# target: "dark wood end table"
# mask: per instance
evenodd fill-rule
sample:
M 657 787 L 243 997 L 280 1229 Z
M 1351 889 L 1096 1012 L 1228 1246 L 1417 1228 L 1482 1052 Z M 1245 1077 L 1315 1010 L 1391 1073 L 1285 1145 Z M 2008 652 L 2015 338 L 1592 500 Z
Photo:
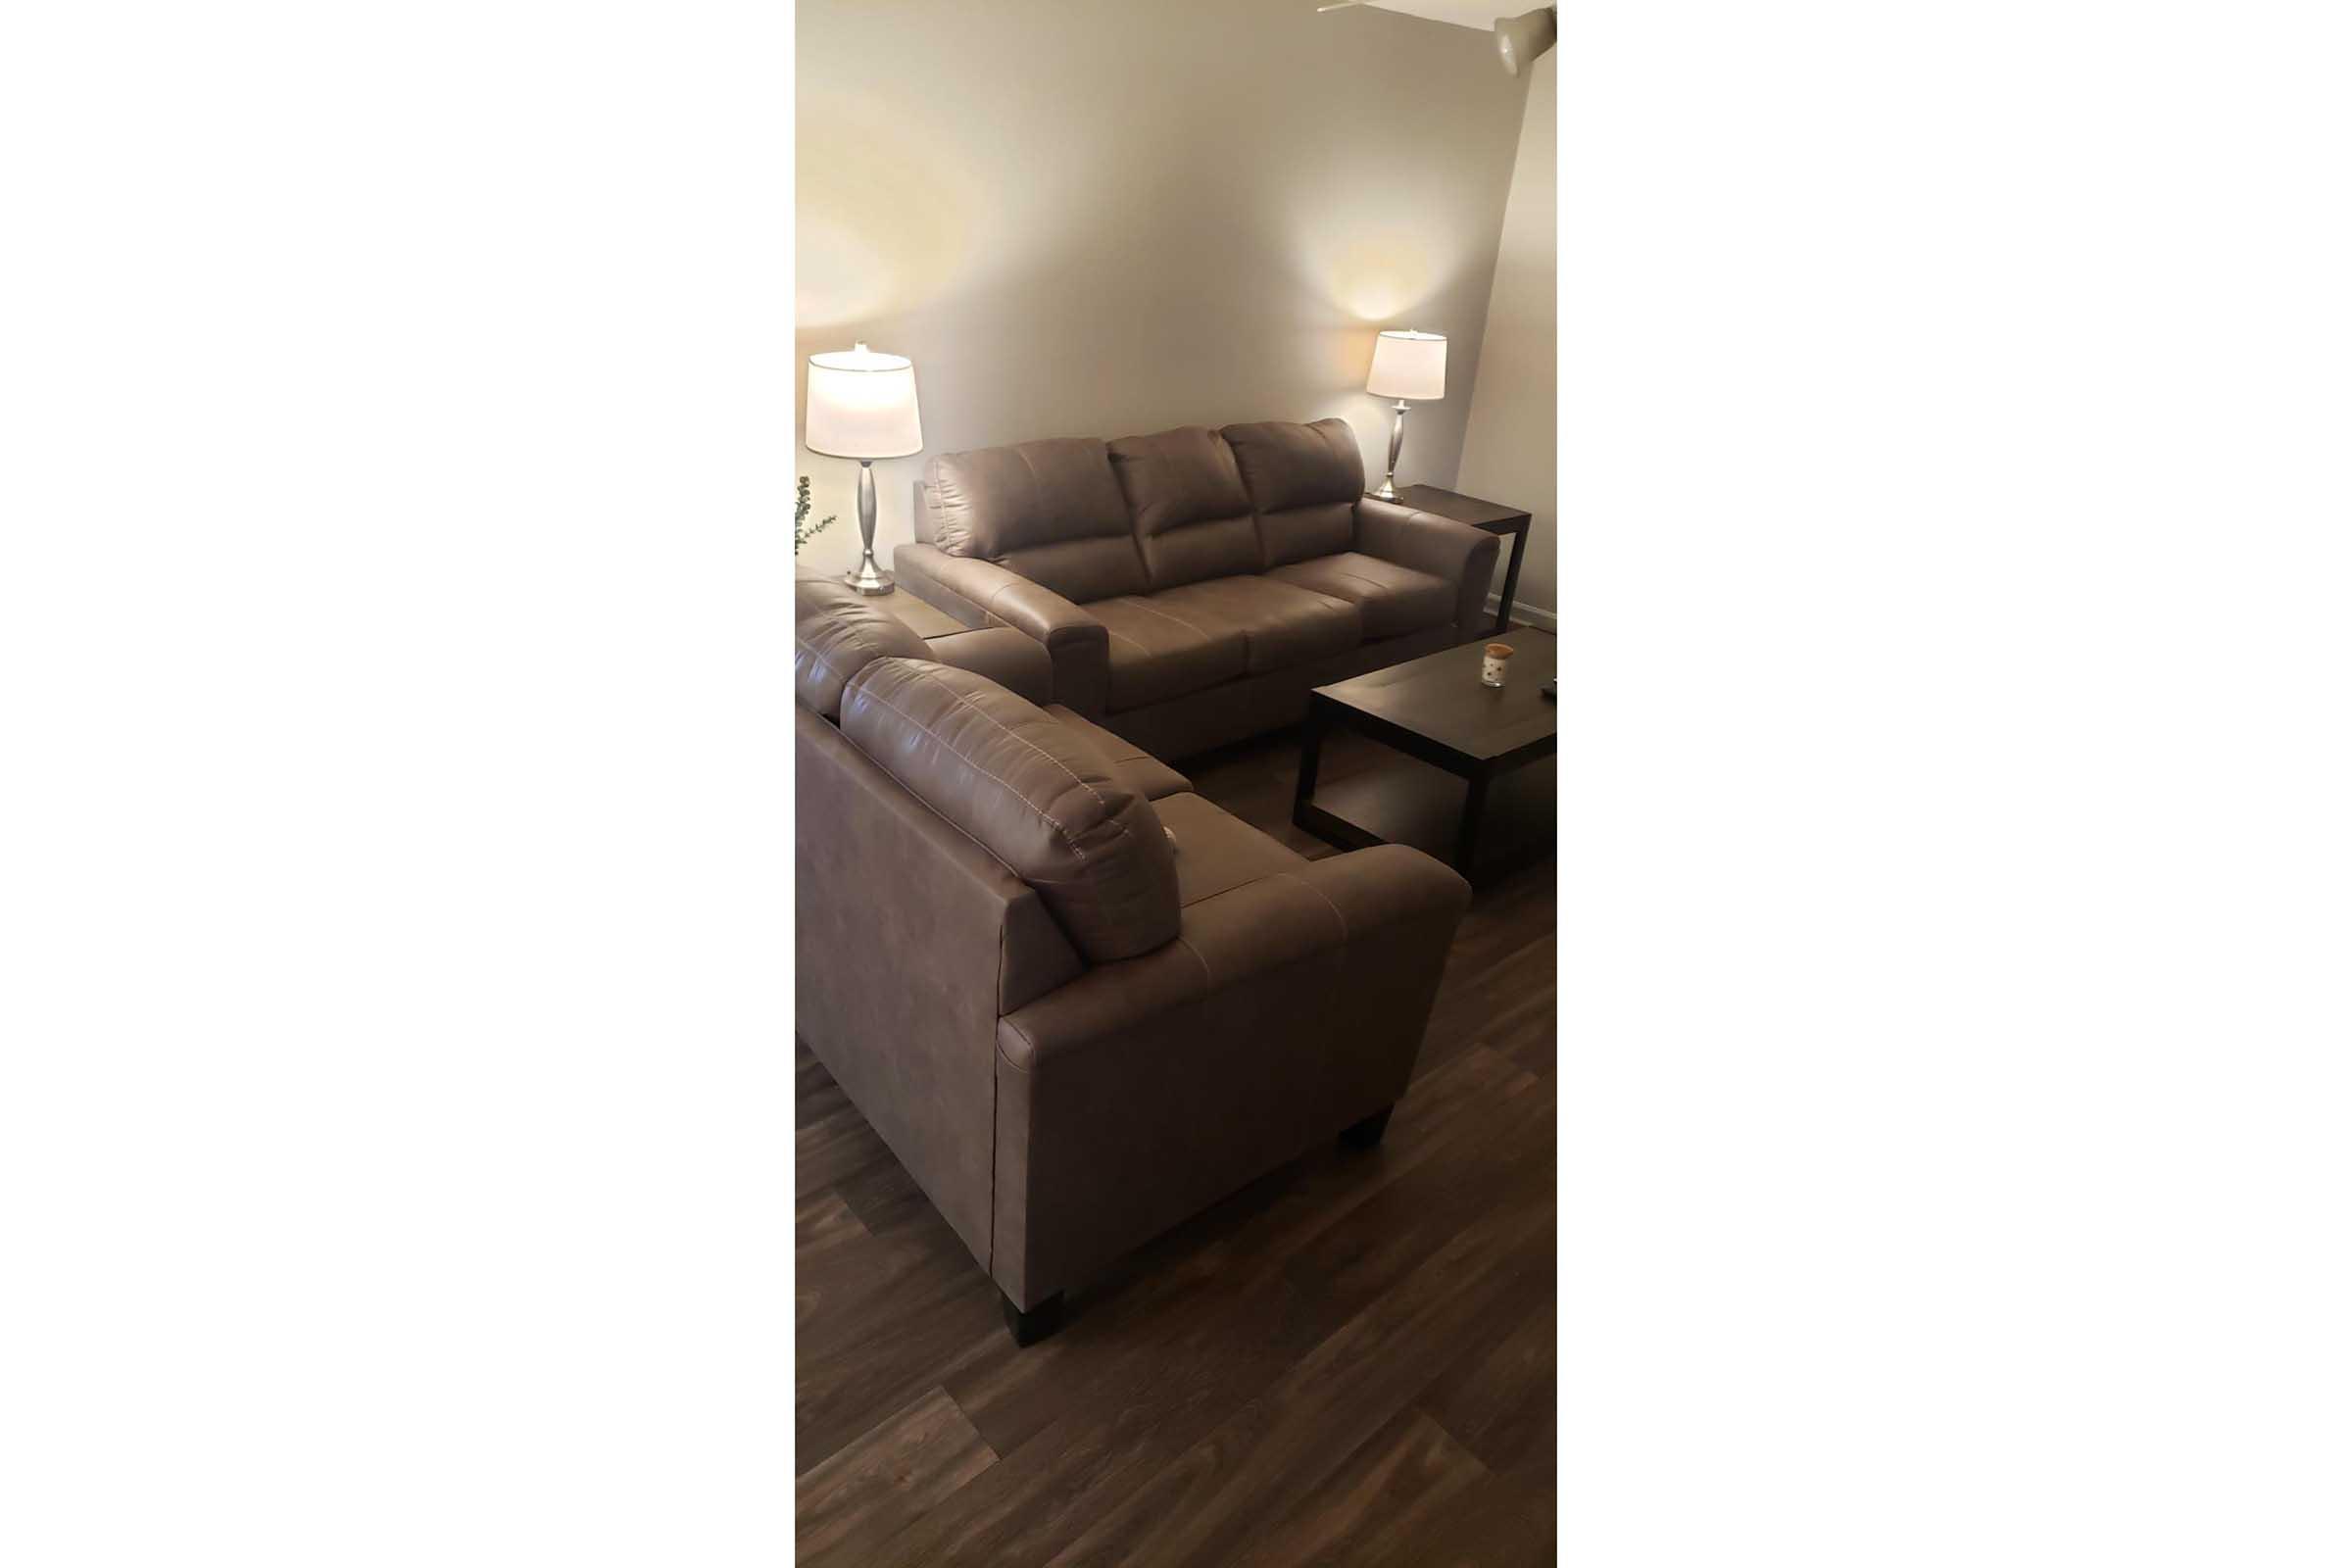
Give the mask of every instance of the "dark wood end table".
M 1519 627 L 1501 639 L 1515 649 L 1504 688 L 1486 688 L 1478 680 L 1485 642 L 1464 644 L 1311 692 L 1292 814 L 1295 826 L 1348 849 L 1405 842 L 1446 858 L 1475 884 L 1497 868 L 1495 852 L 1550 847 L 1554 814 L 1556 704 L 1542 693 L 1556 669 L 1556 643 L 1549 633 Z M 1404 756 L 1318 789 L 1322 739 L 1335 726 L 1365 735 Z
M 1510 556 L 1499 599 L 1496 632 L 1508 632 L 1531 517 L 1529 512 L 1427 485 L 1399 486 L 1397 504 L 1473 525 L 1495 535 L 1511 535 Z

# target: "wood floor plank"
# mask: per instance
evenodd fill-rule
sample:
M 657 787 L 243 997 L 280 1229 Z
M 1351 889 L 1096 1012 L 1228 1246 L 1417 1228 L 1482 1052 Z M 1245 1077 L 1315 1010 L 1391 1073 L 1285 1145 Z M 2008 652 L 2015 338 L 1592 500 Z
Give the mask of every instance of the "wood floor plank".
M 826 1188 L 803 1197 L 797 1206 L 795 1231 L 796 1303 L 796 1329 L 805 1331 L 811 1319 L 822 1312 L 834 1294 L 848 1288 L 859 1273 L 857 1261 L 842 1262 L 843 1254 L 855 1254 L 871 1247 L 871 1235 L 834 1189 Z
M 1429 1349 L 1474 1332 L 1495 1286 L 1529 1265 L 1530 1254 L 1548 1246 L 1549 1217 L 1529 1208 L 1499 1208 L 1476 1217 L 1434 1256 L 1310 1350 L 1270 1388 L 1162 1469 L 1049 1561 L 1048 1568 L 1075 1568 L 1082 1564 L 1186 1565 L 1227 1562 L 1287 1499 L 1318 1485 L 1352 1449 L 1345 1437 L 1377 1427 L 1417 1396 L 1441 1368 Z
M 1419 1406 L 1494 1474 L 1542 1480 L 1550 1476 L 1554 1466 L 1556 1304 L 1550 1280 L 1534 1296 L 1529 1313 L 1511 1332 L 1491 1346 L 1474 1347 L 1455 1360 L 1434 1383 Z
M 840 1180 L 835 1189 L 846 1203 L 872 1234 L 885 1237 L 922 1223 L 936 1212 L 930 1200 L 904 1166 L 894 1158 L 873 1163 Z
M 1490 1476 L 1446 1497 L 1411 1522 L 1402 1539 L 1382 1558 L 1364 1568 L 1532 1568 L 1556 1561 L 1552 1492 Z
M 1553 870 L 1546 862 L 1482 887 L 1460 926 L 1413 1083 L 1376 1152 L 1311 1151 L 1071 1290 L 1068 1326 L 1024 1350 L 1001 1327 L 994 1285 L 798 1040 L 796 1249 L 803 1284 L 796 1408 L 804 1562 L 815 1568 L 935 1568 L 1059 1561 L 1462 1564 L 1491 1568 L 1549 1560 L 1551 1400 L 1534 1396 L 1539 1340 L 1551 1334 Z M 1298 737 L 1289 733 L 1179 764 L 1204 796 L 1307 856 L 1338 852 L 1288 825 Z M 842 1527 L 848 1475 L 891 1446 L 900 1423 L 939 1434 L 953 1487 L 908 1485 L 911 1502 L 880 1490 Z M 1328 777 L 1383 761 L 1379 748 L 1346 736 L 1324 754 Z M 943 1397 L 990 1458 L 955 1446 Z
M 804 1048 L 795 1054 L 795 1130 L 812 1127 L 851 1107 L 847 1097 L 816 1058 Z
M 894 1409 L 924 1388 L 942 1383 L 972 1358 L 987 1355 L 1007 1343 L 995 1288 L 949 1231 L 946 1244 L 914 1250 L 895 1242 L 875 1244 L 906 1261 L 880 1265 L 872 1277 L 858 1283 L 843 1310 L 814 1319 L 803 1335 L 796 1379 L 796 1462 L 805 1473 L 869 1428 L 880 1410 Z
M 867 1536 L 892 1533 L 994 1465 L 998 1457 L 942 1390 L 934 1388 L 801 1477 L 796 1492 L 797 1552 L 805 1556 Z
M 796 1128 L 796 1186 L 799 1193 L 834 1186 L 870 1165 L 895 1158 L 880 1137 L 843 1095 L 836 1107 L 809 1124 Z
M 1137 1254 L 1138 1274 L 1078 1314 L 1061 1334 L 1026 1350 L 998 1356 L 949 1380 L 951 1392 L 1005 1459 L 993 1473 L 874 1558 L 877 1564 L 956 1564 L 1045 1560 L 1080 1525 L 1114 1508 L 1134 1484 L 1272 1384 L 1313 1343 L 1386 1288 L 1391 1279 L 1361 1266 L 1300 1298 L 1289 1267 L 1299 1250 L 1321 1239 L 1333 1256 L 1364 1256 L 1380 1238 L 1395 1243 L 1399 1212 L 1432 1222 L 1408 1227 L 1415 1241 L 1383 1253 L 1397 1272 L 1438 1251 L 1446 1238 L 1445 1192 L 1463 1192 L 1462 1170 L 1493 1170 L 1494 1089 L 1537 1085 L 1490 1053 L 1478 1053 L 1406 1099 L 1378 1153 L 1303 1162 L 1238 1200 L 1239 1212 L 1211 1212 Z M 1397 1188 L 1393 1209 L 1365 1213 L 1367 1203 Z M 1548 1107 L 1529 1107 L 1522 1124 L 1531 1129 L 1548 1120 Z M 1502 1195 L 1491 1186 L 1464 1200 L 1498 1204 Z
M 1380 1428 L 1319 1486 L 1303 1494 L 1234 1563 L 1233 1568 L 1286 1568 L 1298 1563 L 1349 1564 L 1357 1568 L 1402 1561 L 1396 1554 L 1450 1501 L 1488 1478 L 1477 1459 L 1430 1417 L 1408 1406 Z
M 1320 1237 L 1373 1233 L 1394 1237 L 1393 1213 L 1426 1214 L 1446 1178 L 1447 1160 L 1484 1169 L 1493 1107 L 1537 1081 L 1484 1051 L 1416 1088 L 1399 1103 L 1383 1146 L 1369 1156 L 1333 1150 L 1298 1162 L 1124 1259 L 1118 1273 L 1078 1294 L 1076 1317 L 1063 1333 L 1029 1351 L 976 1369 L 950 1389 L 1004 1452 L 1067 1409 L 1137 1398 L 1142 1385 L 1162 1374 L 1170 1351 L 1237 1355 L 1298 1314 L 1282 1289 L 1293 1258 Z M 1379 1218 L 1359 1219 L 1358 1210 L 1386 1200 Z

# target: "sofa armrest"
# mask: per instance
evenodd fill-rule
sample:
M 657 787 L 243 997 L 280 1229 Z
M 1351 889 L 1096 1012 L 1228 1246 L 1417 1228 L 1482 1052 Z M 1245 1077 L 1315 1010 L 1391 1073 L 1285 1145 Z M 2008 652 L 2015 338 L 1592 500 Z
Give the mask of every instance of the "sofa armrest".
M 1356 548 L 1396 564 L 1436 576 L 1456 585 L 1455 628 L 1464 639 L 1485 632 L 1492 623 L 1484 609 L 1500 547 L 1500 538 L 1471 525 L 1367 496 L 1356 503 Z
M 1383 846 L 1337 855 L 1252 881 L 1185 907 L 1177 940 L 1139 957 L 1098 966 L 1004 1019 L 999 1048 L 1011 1066 L 1028 1071 L 1095 1047 L 1123 1045 L 1174 1009 L 1232 997 L 1269 981 L 1292 987 L 1307 972 L 1346 982 L 1339 995 L 1311 986 L 1310 1010 L 1343 1031 L 1348 1025 L 1337 1015 L 1368 1003 L 1367 1015 L 1387 1018 L 1411 1009 L 1412 994 L 1427 982 L 1412 1028 L 1416 1045 L 1453 929 L 1469 903 L 1470 887 L 1457 873 L 1416 849 Z
M 1054 675 L 1053 699 L 1092 718 L 1102 714 L 1107 694 L 1108 635 L 1104 626 L 1076 605 L 1037 583 L 985 560 L 950 555 L 936 547 L 918 542 L 898 546 L 893 564 L 903 587 L 972 628 L 1010 625 L 1043 644 L 1052 661 Z
M 999 1018 L 992 1276 L 1024 1309 L 1259 1175 L 1397 1101 L 1405 1093 L 1469 887 L 1455 873 L 1413 849 L 1387 846 L 1343 854 L 1261 878 L 1187 906 L 1179 939 L 1139 957 L 1100 965 Z
M 1053 701 L 1053 663 L 1045 645 L 1010 625 L 978 629 L 951 632 L 926 639 L 927 656 L 938 662 L 987 676 L 1008 690 L 1042 708 Z

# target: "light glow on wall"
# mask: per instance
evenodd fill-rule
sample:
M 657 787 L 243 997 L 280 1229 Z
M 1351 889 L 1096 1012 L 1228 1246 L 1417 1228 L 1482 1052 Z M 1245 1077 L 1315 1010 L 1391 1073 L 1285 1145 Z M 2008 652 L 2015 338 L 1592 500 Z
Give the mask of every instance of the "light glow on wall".
M 954 157 L 954 143 L 906 119 L 902 110 L 857 88 L 804 84 L 798 119 L 796 319 L 801 331 L 855 325 L 919 306 L 945 291 L 975 247 L 972 194 L 987 187 Z

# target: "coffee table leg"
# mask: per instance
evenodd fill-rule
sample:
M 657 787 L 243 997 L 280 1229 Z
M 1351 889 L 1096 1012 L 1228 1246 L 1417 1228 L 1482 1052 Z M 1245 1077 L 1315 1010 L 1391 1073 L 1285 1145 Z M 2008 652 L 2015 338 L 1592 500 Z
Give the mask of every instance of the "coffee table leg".
M 1455 868 L 1466 878 L 1472 878 L 1476 865 L 1476 843 L 1487 802 L 1489 779 L 1483 774 L 1469 777 L 1458 829 L 1453 858 Z
M 1319 766 L 1320 752 L 1325 724 L 1321 707 L 1310 698 L 1309 710 L 1302 730 L 1302 746 L 1294 800 L 1293 825 L 1304 825 L 1302 818 L 1315 791 Z

